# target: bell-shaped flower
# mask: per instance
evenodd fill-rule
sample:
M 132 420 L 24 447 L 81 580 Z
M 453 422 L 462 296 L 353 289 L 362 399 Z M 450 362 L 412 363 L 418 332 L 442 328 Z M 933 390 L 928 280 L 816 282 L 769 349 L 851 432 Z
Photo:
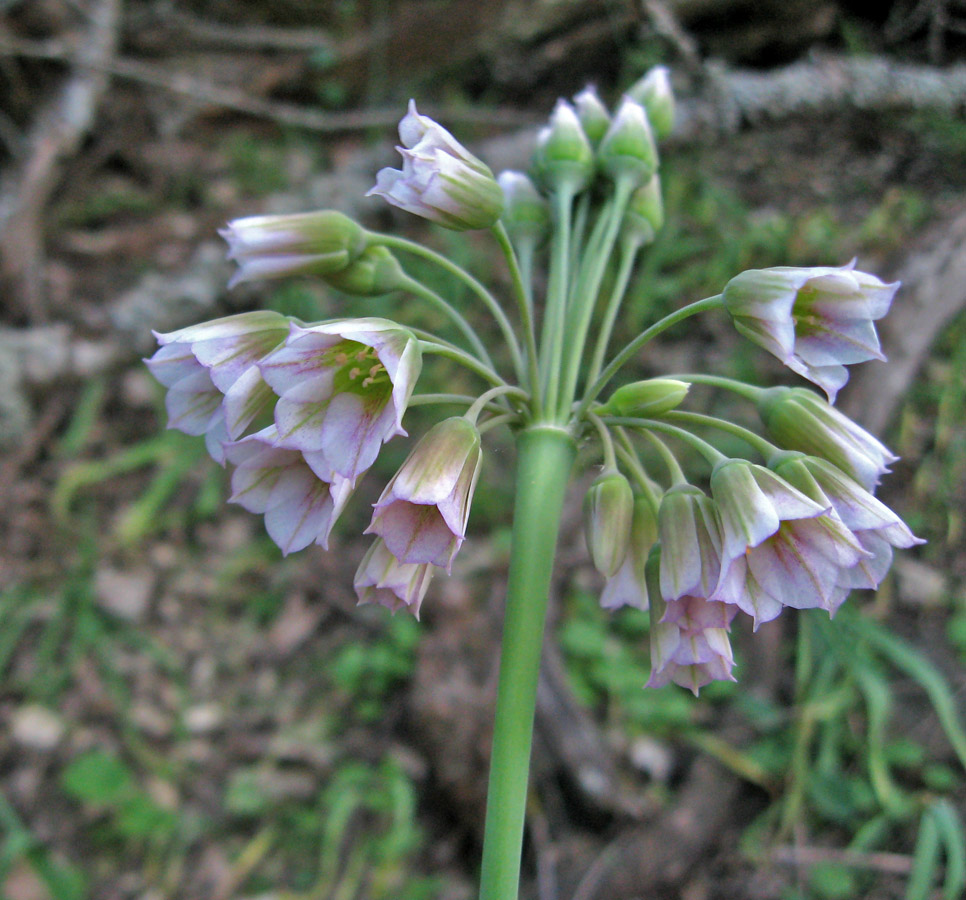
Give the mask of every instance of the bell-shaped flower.
M 539 131 L 533 159 L 533 170 L 538 181 L 553 192 L 562 188 L 575 192 L 583 190 L 591 181 L 595 167 L 593 150 L 574 108 L 561 98 L 557 103 L 548 124 Z
M 279 398 L 274 410 L 278 446 L 309 453 L 320 452 L 335 473 L 354 482 L 374 461 L 383 443 L 398 434 L 405 434 L 401 421 L 422 365 L 419 345 L 412 333 L 387 319 L 368 318 L 328 322 L 306 327 L 293 324 L 285 343 L 258 364 L 262 376 Z
M 161 347 L 146 363 L 155 378 L 167 388 L 166 405 L 169 419 L 168 426 L 192 435 L 204 435 L 209 454 L 222 465 L 225 459 L 222 443 L 239 437 L 258 416 L 270 408 L 274 396 L 259 374 L 257 362 L 283 342 L 289 330 L 290 320 L 274 311 L 256 311 L 218 319 L 169 333 L 155 335 Z
M 420 441 L 387 486 L 374 507 L 373 518 L 366 532 L 380 535 L 390 553 L 402 563 L 433 564 L 449 571 L 456 553 L 464 540 L 469 513 L 482 459 L 480 435 L 475 425 L 463 417 L 452 417 L 435 425 Z
M 610 610 L 628 606 L 643 610 L 649 609 L 649 598 L 645 575 L 645 566 L 651 549 L 658 541 L 657 514 L 650 497 L 640 494 L 634 497 L 629 541 L 623 562 L 615 574 L 606 580 L 600 599 L 602 608 Z
M 497 179 L 505 198 L 505 204 L 502 216 L 502 221 L 512 239 L 516 241 L 530 241 L 534 243 L 541 241 L 550 231 L 550 212 L 548 202 L 537 190 L 534 184 L 524 173 L 508 170 L 500 173 Z
M 909 528 L 896 513 L 831 463 L 813 456 L 791 455 L 773 467 L 777 474 L 819 503 L 830 504 L 835 513 L 852 532 L 871 557 L 860 559 L 854 567 L 843 571 L 841 583 L 856 588 L 877 588 L 891 566 L 894 547 L 908 548 L 925 542 L 915 536 Z
M 721 526 L 722 542 L 721 573 L 711 599 L 732 603 L 755 618 L 755 626 L 775 618 L 784 606 L 796 608 L 824 608 L 832 614 L 846 597 L 848 591 L 839 574 L 871 556 L 828 505 L 819 504 L 769 470 L 742 460 L 729 460 L 717 465 L 711 476 L 711 488 Z
M 261 215 L 232 220 L 219 232 L 229 245 L 228 258 L 236 261 L 240 267 L 229 282 L 229 288 L 241 282 L 299 275 L 326 275 L 343 269 L 365 249 L 367 240 L 364 229 L 350 218 L 334 209 L 314 212 L 284 215 Z
M 354 578 L 354 587 L 360 604 L 375 603 L 395 611 L 407 607 L 418 620 L 421 604 L 433 575 L 433 568 L 430 564 L 402 563 L 390 552 L 382 539 L 376 539 L 364 556 Z
M 781 267 L 743 272 L 731 280 L 723 291 L 724 303 L 741 333 L 773 354 L 792 370 L 821 387 L 833 403 L 838 391 L 849 379 L 845 365 L 883 358 L 873 322 L 887 314 L 899 283 L 885 284 L 874 276 L 854 269 L 854 262 L 838 268 L 809 268 Z
M 802 388 L 775 387 L 762 392 L 758 405 L 759 412 L 770 436 L 785 448 L 824 458 L 871 492 L 880 481 L 882 475 L 890 471 L 888 466 L 899 459 L 873 436 L 810 390 Z
M 657 149 L 644 107 L 626 95 L 597 150 L 597 159 L 602 169 L 613 178 L 629 177 L 639 186 L 646 184 L 657 170 L 658 164 Z
M 610 115 L 593 86 L 589 85 L 573 97 L 573 106 L 585 134 L 591 144 L 596 147 L 607 132 L 611 122 Z
M 604 470 L 592 483 L 585 497 L 584 506 L 584 524 L 586 540 L 593 564 L 598 571 L 607 578 L 614 576 L 625 559 L 629 542 L 634 500 L 631 487 L 626 477 L 615 468 Z
M 676 600 L 685 595 L 710 596 L 720 576 L 722 540 L 713 502 L 698 488 L 688 484 L 680 484 L 670 488 L 662 498 L 658 513 L 658 528 L 661 546 L 660 563 L 660 592 L 665 601 Z
M 315 543 L 327 549 L 330 532 L 352 493 L 352 482 L 331 470 L 322 454 L 301 452 L 275 446 L 277 435 L 273 426 L 225 446 L 228 461 L 236 466 L 231 478 L 232 494 L 228 501 L 236 503 L 251 512 L 264 514 L 267 532 L 285 555 Z
M 464 147 L 445 129 L 429 117 L 419 114 L 411 99 L 408 112 L 399 124 L 399 134 L 403 146 L 397 148 L 403 158 L 403 169 L 384 168 L 377 173 L 377 183 L 366 195 L 381 195 L 391 204 L 453 230 L 489 229 L 500 216 L 503 206 L 503 194 L 490 169 Z
M 662 139 L 670 135 L 673 129 L 674 113 L 674 100 L 669 71 L 665 66 L 655 66 L 638 81 L 628 89 L 627 94 L 644 107 L 656 138 Z
M 660 567 L 659 557 L 665 552 L 662 546 L 660 553 L 653 553 L 648 563 L 647 574 L 651 596 L 650 617 L 651 674 L 646 687 L 659 687 L 674 683 L 689 689 L 697 696 L 700 688 L 715 680 L 735 680 L 732 672 L 734 661 L 728 634 L 731 622 L 738 611 L 736 606 L 694 594 L 686 594 L 668 602 L 661 596 L 659 571 Z

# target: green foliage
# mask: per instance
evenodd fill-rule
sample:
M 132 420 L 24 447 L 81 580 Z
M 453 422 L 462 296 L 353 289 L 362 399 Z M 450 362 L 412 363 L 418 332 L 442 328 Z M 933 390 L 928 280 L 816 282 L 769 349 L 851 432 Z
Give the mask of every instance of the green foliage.
M 178 824 L 177 814 L 157 804 L 147 792 L 138 786 L 132 772 L 117 756 L 102 750 L 91 750 L 73 759 L 61 773 L 60 780 L 62 788 L 70 797 L 90 810 L 104 813 L 107 817 L 106 829 L 101 833 L 106 839 L 143 841 L 158 844 L 171 838 Z

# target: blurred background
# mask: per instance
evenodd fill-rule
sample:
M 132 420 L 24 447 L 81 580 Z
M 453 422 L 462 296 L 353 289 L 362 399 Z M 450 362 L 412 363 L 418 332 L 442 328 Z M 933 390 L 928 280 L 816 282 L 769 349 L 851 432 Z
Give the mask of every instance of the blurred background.
M 154 349 L 151 333 L 262 306 L 309 319 L 374 313 L 445 330 L 446 323 L 405 295 L 361 302 L 305 280 L 225 289 L 231 271 L 215 229 L 234 216 L 329 207 L 428 242 L 503 291 L 507 275 L 487 236 L 446 234 L 363 196 L 379 167 L 394 163 L 395 128 L 411 96 L 496 169 L 526 167 L 535 131 L 556 100 L 593 83 L 610 104 L 654 63 L 669 65 L 680 102 L 679 128 L 662 149 L 667 225 L 638 268 L 620 330 L 627 340 L 665 311 L 715 292 L 744 267 L 846 263 L 905 283 L 881 332 L 890 363 L 858 366 L 839 403 L 903 457 L 880 492 L 929 544 L 902 553 L 879 593 L 857 592 L 833 622 L 815 610 L 735 633 L 738 684 L 711 685 L 698 700 L 676 687 L 648 691 L 647 616 L 603 613 L 580 531 L 577 488 L 565 522 L 540 696 L 523 891 L 527 900 L 961 898 L 965 888 L 966 642 L 966 5 L 960 0 L 509 0 L 0 0 L 0 896 L 6 900 L 266 900 L 468 900 L 474 896 L 512 496 L 512 440 L 493 431 L 467 541 L 451 576 L 433 584 L 421 620 L 355 605 L 351 578 L 365 548 L 366 511 L 409 447 L 391 442 L 336 530 L 331 552 L 314 548 L 283 560 L 256 517 L 226 503 L 228 480 L 196 441 L 166 430 L 162 394 L 140 361 Z M 669 335 L 628 377 L 704 368 L 768 383 L 789 378 L 713 315 Z M 414 264 L 414 272 L 476 317 L 461 288 Z M 460 390 L 461 372 L 434 362 L 423 382 Z M 411 410 L 406 427 L 417 436 L 427 421 Z M 721 401 L 694 391 L 699 407 Z

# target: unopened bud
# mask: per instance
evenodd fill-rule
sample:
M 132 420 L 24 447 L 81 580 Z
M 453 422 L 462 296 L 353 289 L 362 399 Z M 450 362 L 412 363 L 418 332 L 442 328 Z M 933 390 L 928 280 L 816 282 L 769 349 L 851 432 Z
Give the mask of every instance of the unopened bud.
M 573 107 L 563 99 L 558 101 L 548 125 L 539 132 L 533 161 L 535 174 L 549 189 L 556 190 L 565 185 L 575 191 L 581 190 L 589 184 L 594 172 L 593 150 Z
M 644 246 L 654 241 L 657 232 L 663 226 L 664 220 L 663 200 L 659 176 L 656 172 L 650 179 L 632 194 L 624 217 L 622 235 Z
M 636 179 L 638 184 L 644 184 L 657 169 L 658 161 L 656 146 L 644 107 L 629 97 L 625 97 L 598 149 L 598 159 L 602 169 L 614 178 L 621 176 L 630 176 Z
M 588 139 L 593 146 L 598 145 L 606 133 L 611 123 L 608 112 L 593 86 L 588 85 L 581 92 L 574 96 L 574 104 L 578 118 Z
M 367 248 L 357 259 L 344 269 L 325 276 L 325 280 L 328 284 L 345 293 L 360 296 L 376 296 L 388 293 L 402 286 L 406 277 L 398 261 L 389 249 L 383 246 L 374 245 Z
M 598 414 L 640 418 L 654 418 L 674 409 L 682 403 L 690 388 L 689 383 L 673 379 L 663 378 L 653 378 L 625 385 L 616 389 L 604 406 L 598 410 Z
M 497 180 L 503 192 L 505 200 L 502 220 L 511 239 L 540 241 L 548 232 L 550 225 L 550 215 L 548 203 L 525 174 L 515 171 L 504 171 L 499 175 Z
M 584 506 L 585 526 L 588 548 L 595 568 L 609 579 L 618 571 L 627 554 L 634 503 L 632 489 L 626 477 L 615 469 L 608 469 L 596 478 L 587 492 Z
M 642 78 L 628 89 L 627 94 L 644 107 L 654 133 L 659 140 L 669 136 L 673 128 L 674 114 L 674 99 L 668 69 L 663 66 L 655 66 Z

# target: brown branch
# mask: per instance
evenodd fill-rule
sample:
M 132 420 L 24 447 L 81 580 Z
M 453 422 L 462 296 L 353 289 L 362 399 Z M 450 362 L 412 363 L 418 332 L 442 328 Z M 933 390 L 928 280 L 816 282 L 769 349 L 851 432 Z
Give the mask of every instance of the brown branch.
M 39 115 L 27 138 L 21 164 L 11 168 L 0 181 L 0 271 L 10 282 L 20 304 L 34 321 L 46 319 L 42 296 L 41 276 L 42 244 L 42 214 L 47 201 L 59 182 L 61 163 L 74 152 L 89 129 L 108 82 L 105 66 L 115 52 L 119 33 L 122 0 L 99 0 L 90 14 L 90 27 L 81 47 L 74 56 L 75 71 L 63 86 L 58 96 Z

